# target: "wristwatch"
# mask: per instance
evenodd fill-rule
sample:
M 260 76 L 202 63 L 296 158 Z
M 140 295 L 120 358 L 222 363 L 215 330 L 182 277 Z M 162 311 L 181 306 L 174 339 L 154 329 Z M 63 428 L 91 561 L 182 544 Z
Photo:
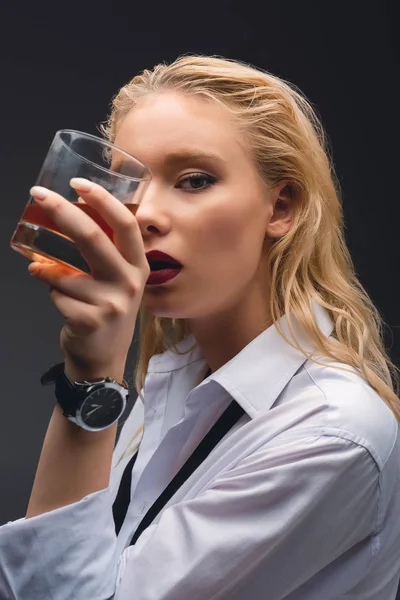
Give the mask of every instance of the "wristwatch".
M 121 417 L 125 410 L 129 396 L 129 389 L 126 380 L 121 384 L 109 377 L 96 379 L 88 381 L 72 381 L 65 372 L 65 363 L 61 362 L 51 367 L 41 376 L 41 385 L 47 385 L 55 383 L 55 395 L 63 411 L 64 416 L 83 429 L 90 431 L 101 431 L 111 426 Z

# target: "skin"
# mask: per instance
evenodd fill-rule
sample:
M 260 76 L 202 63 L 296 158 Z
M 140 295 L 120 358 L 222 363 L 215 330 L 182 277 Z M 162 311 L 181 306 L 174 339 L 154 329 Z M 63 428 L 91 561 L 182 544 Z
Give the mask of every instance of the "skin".
M 204 353 L 213 372 L 238 353 L 270 324 L 270 316 L 266 308 L 270 289 L 266 266 L 266 251 L 271 240 L 286 234 L 292 223 L 292 205 L 288 186 L 284 182 L 272 188 L 261 181 L 242 134 L 238 131 L 225 108 L 203 97 L 183 95 L 175 92 L 166 92 L 143 97 L 127 115 L 118 128 L 115 144 L 135 156 L 152 170 L 152 180 L 140 202 L 136 215 L 146 252 L 155 249 L 168 253 L 185 266 L 176 278 L 160 286 L 146 286 L 142 302 L 153 315 L 186 319 Z M 217 155 L 218 159 L 192 158 L 168 163 L 166 155 L 186 152 Z M 202 174 L 193 180 L 188 179 L 189 174 Z

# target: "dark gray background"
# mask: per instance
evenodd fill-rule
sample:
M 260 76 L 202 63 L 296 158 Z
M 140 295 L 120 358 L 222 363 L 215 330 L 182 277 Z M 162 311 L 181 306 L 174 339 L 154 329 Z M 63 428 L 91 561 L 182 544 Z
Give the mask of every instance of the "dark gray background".
M 384 2 L 252 2 L 215 2 L 172 2 L 93 5 L 93 10 L 82 13 L 82 3 L 16 6 L 2 6 L 0 46 L 1 86 L 1 126 L 0 149 L 4 190 L 0 224 L 1 264 L 1 335 L 0 506 L 0 524 L 24 516 L 44 435 L 54 402 L 51 388 L 40 388 L 40 374 L 50 365 L 63 359 L 58 342 L 63 319 L 49 299 L 47 286 L 29 277 L 27 269 L 29 261 L 10 249 L 9 242 L 56 129 L 73 128 L 96 134 L 96 126 L 105 119 L 112 95 L 138 71 L 161 61 L 170 61 L 183 53 L 217 54 L 253 63 L 297 84 L 317 107 L 331 141 L 336 168 L 342 185 L 348 243 L 360 278 L 387 322 L 387 343 L 394 361 L 400 362 L 400 330 L 399 297 L 395 290 L 399 272 L 398 176 L 398 154 L 395 142 L 398 137 L 398 49 L 395 45 L 393 6 Z M 131 375 L 135 353 L 133 346 L 127 376 Z

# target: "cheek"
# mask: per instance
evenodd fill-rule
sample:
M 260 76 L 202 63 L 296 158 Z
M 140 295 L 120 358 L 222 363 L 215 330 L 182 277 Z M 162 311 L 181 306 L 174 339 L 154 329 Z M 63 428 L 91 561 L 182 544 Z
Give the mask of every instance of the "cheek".
M 208 214 L 204 214 L 202 219 L 198 220 L 194 228 L 192 241 L 194 242 L 199 254 L 199 265 L 210 270 L 210 277 L 214 271 L 222 271 L 229 275 L 233 270 L 237 273 L 243 269 L 254 271 L 257 267 L 264 238 L 264 232 L 262 226 L 263 221 L 259 208 L 257 209 L 254 203 L 249 202 L 247 206 L 235 206 L 231 203 L 227 206 L 215 207 Z

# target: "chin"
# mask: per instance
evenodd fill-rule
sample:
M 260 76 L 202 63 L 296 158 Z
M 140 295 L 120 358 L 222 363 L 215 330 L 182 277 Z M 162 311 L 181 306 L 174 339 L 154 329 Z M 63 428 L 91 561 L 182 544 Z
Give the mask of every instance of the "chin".
M 231 303 L 225 298 L 217 300 L 217 298 L 210 297 L 210 294 L 206 294 L 199 292 L 186 294 L 182 292 L 171 294 L 167 293 L 168 289 L 161 286 L 146 288 L 143 296 L 141 306 L 149 313 L 155 317 L 175 319 L 198 320 L 213 318 L 219 315 L 223 317 Z
M 144 309 L 154 317 L 173 318 L 178 319 L 187 318 L 186 313 L 187 313 L 182 306 L 177 306 L 176 300 L 173 305 L 169 300 L 162 298 L 162 289 L 153 290 L 149 293 L 146 291 L 143 297 L 141 305 Z

